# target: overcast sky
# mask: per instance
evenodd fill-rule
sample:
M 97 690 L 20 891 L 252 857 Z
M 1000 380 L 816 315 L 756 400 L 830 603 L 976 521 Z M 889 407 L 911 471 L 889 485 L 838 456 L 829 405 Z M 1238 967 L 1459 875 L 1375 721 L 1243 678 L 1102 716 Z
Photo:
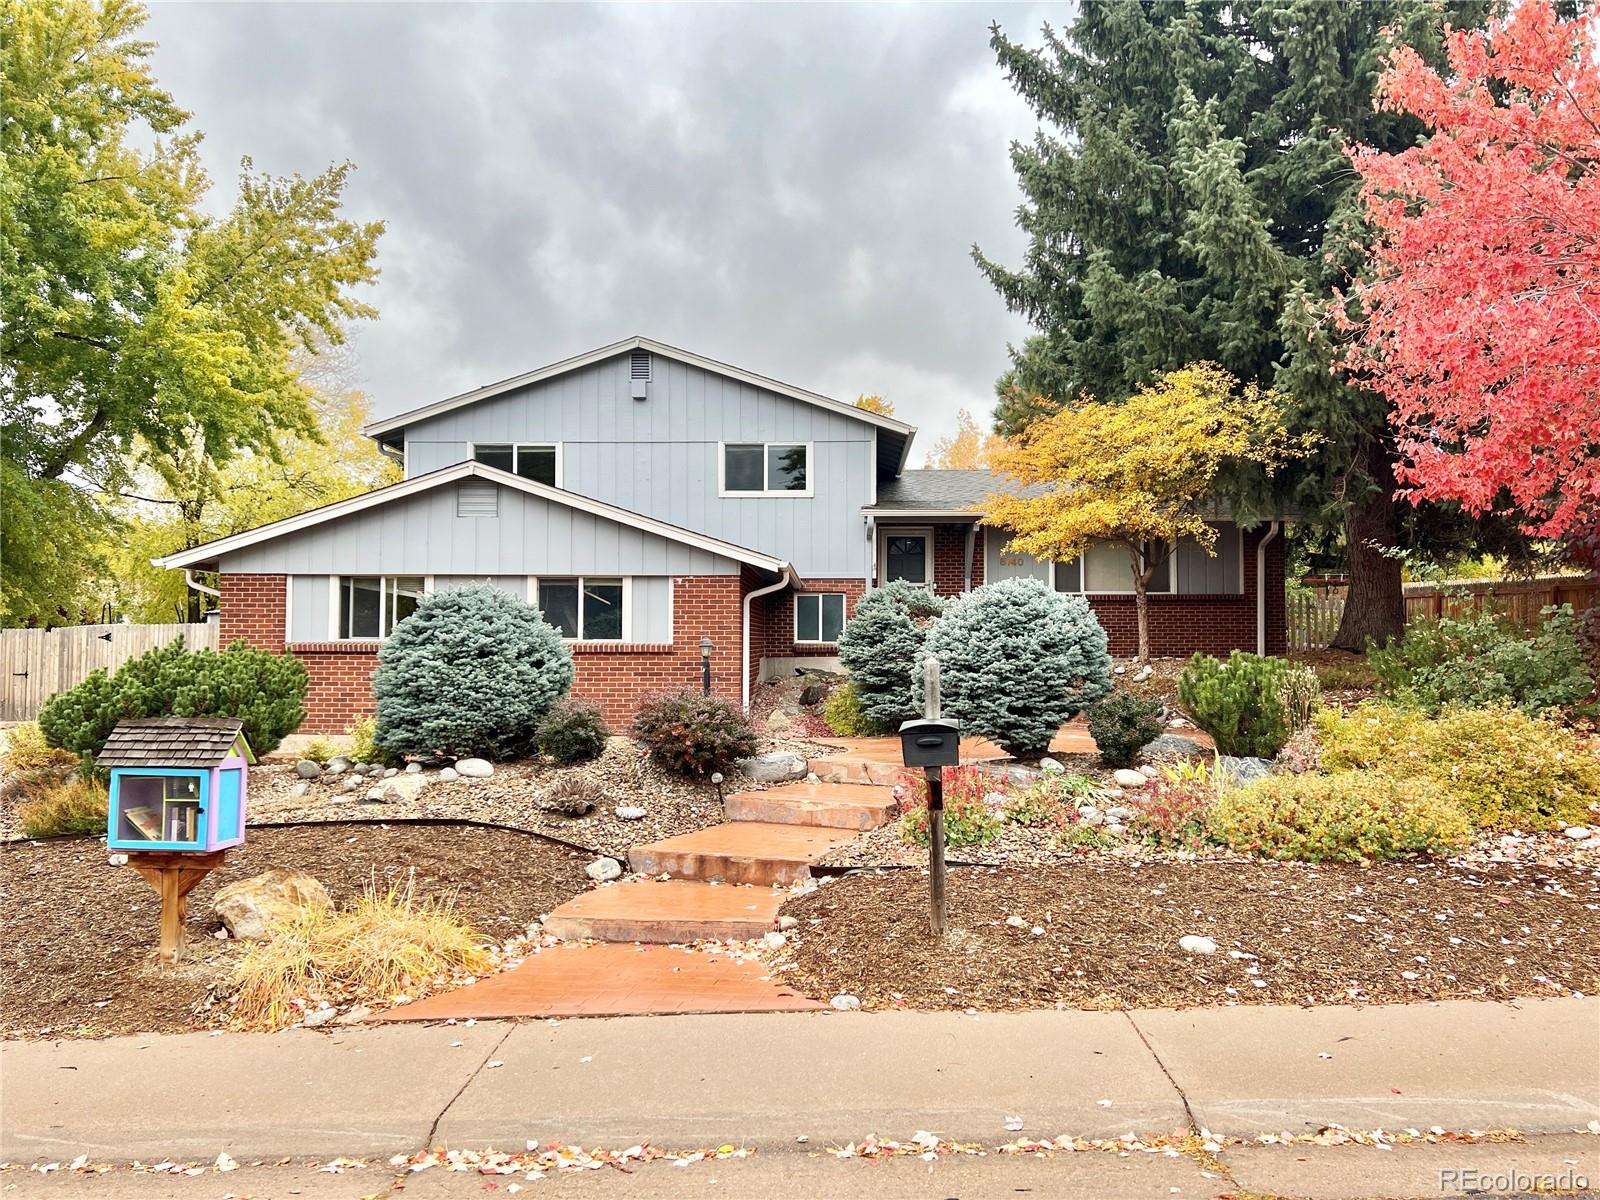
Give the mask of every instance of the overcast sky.
M 602 6 L 510 4 L 155 4 L 148 27 L 160 80 L 194 116 L 219 205 L 231 202 L 240 157 L 273 174 L 312 174 L 343 158 L 358 165 L 346 207 L 353 217 L 388 221 L 379 252 L 382 280 L 369 296 L 382 316 L 357 331 L 361 371 L 377 415 L 387 415 L 639 333 L 842 399 L 879 391 L 919 430 L 916 463 L 965 405 L 986 422 L 1007 344 L 1025 333 L 969 261 L 973 241 L 1010 263 L 1020 256 L 1008 142 L 1033 135 L 1034 119 L 1003 81 L 986 42 L 990 20 L 1033 42 L 1045 17 L 1059 24 L 1064 10 L 997 4 L 889 6 L 806 5 Z

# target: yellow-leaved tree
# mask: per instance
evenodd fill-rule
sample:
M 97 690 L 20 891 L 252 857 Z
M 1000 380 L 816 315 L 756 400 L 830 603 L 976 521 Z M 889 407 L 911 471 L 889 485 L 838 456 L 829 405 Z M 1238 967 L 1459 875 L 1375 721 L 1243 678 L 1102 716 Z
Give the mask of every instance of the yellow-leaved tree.
M 1004 492 L 989 497 L 986 523 L 1009 532 L 1008 551 L 1056 561 L 1076 559 L 1093 543 L 1115 544 L 1127 552 L 1136 604 L 1139 660 L 1149 659 L 1148 587 L 1180 539 L 1191 538 L 1213 555 L 1217 530 L 1205 519 L 1215 502 L 1220 479 L 1229 469 L 1255 463 L 1269 476 L 1287 461 L 1308 454 L 1316 435 L 1292 436 L 1285 431 L 1283 396 L 1252 384 L 1246 386 L 1216 365 L 1200 363 L 1169 372 L 1121 403 L 1100 403 L 1087 396 L 1034 423 L 995 455 L 995 470 L 1020 486 L 1020 493 Z
M 1004 441 L 999 435 L 985 431 L 979 427 L 970 410 L 962 408 L 957 413 L 957 433 L 936 439 L 925 465 L 929 468 L 954 469 L 982 469 L 992 467 L 997 452 L 1003 447 Z
M 892 417 L 894 413 L 894 404 L 879 394 L 868 394 L 864 393 L 859 395 L 853 406 L 879 415 Z

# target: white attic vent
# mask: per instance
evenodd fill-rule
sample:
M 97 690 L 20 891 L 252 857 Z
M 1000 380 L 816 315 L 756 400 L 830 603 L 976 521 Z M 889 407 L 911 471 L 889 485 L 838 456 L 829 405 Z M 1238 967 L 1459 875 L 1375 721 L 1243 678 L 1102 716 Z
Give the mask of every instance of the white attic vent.
M 491 481 L 469 480 L 457 484 L 457 518 L 498 517 L 499 487 Z
M 645 400 L 648 396 L 652 365 L 652 357 L 649 351 L 641 349 L 631 351 L 630 362 L 631 394 L 635 400 Z

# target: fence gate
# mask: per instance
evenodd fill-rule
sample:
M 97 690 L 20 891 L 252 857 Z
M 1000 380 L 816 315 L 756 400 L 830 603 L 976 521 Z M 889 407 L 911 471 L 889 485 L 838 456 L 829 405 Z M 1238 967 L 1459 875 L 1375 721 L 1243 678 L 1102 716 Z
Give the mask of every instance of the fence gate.
M 1325 649 L 1336 631 L 1342 615 L 1347 588 L 1341 586 L 1301 589 L 1291 592 L 1287 598 L 1287 622 L 1288 646 L 1291 651 L 1307 651 Z
M 51 630 L 31 629 L 0 629 L 0 721 L 31 721 L 49 698 L 78 684 L 96 669 L 114 670 L 127 661 L 182 636 L 188 649 L 217 649 L 219 629 L 215 623 L 177 624 L 113 624 L 63 627 Z

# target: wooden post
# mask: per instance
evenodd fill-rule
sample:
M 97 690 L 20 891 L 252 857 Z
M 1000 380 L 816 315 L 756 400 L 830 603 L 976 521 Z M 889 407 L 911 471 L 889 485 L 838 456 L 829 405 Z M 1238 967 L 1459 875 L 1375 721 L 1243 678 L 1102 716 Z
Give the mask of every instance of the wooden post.
M 228 853 L 225 849 L 203 853 L 168 851 L 129 852 L 127 861 L 150 885 L 161 899 L 159 958 L 163 964 L 174 964 L 182 953 L 184 945 L 184 927 L 187 911 L 187 895 L 214 869 L 222 865 Z
M 924 771 L 928 792 L 930 875 L 930 930 L 936 938 L 944 938 L 948 932 L 942 767 L 926 767 Z M 924 667 L 924 716 L 929 719 L 940 719 L 941 707 L 938 659 L 930 655 Z

